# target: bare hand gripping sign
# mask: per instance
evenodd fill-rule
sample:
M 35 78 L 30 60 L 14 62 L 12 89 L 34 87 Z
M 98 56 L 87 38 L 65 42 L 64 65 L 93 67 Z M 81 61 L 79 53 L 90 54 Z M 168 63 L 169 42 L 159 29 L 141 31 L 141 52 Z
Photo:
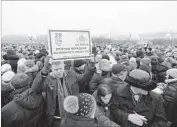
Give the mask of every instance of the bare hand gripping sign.
M 49 43 L 48 43 L 50 55 L 52 55 L 54 60 L 69 59 L 74 59 L 87 58 L 91 56 L 92 52 L 91 42 L 90 37 L 90 32 L 88 31 L 70 30 L 49 30 Z

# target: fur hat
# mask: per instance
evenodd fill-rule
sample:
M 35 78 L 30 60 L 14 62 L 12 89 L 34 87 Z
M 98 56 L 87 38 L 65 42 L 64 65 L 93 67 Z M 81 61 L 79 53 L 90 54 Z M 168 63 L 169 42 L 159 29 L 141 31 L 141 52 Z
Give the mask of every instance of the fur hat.
M 100 70 L 108 72 L 109 71 L 111 71 L 111 66 L 110 61 L 106 60 L 107 59 L 103 59 L 101 60 L 100 60 L 99 64 Z
M 35 65 L 34 60 L 27 60 L 23 63 L 28 67 L 31 68 Z
M 138 69 L 134 69 L 136 70 L 132 70 L 128 75 L 125 81 L 131 85 L 132 86 L 143 89 L 143 90 L 150 91 L 154 89 L 155 87 L 156 89 L 157 84 L 155 82 L 151 81 L 151 77 L 150 74 L 145 71 Z
M 75 96 L 69 96 L 64 99 L 64 110 L 69 113 L 72 114 L 76 115 L 77 116 L 89 117 L 93 115 L 93 114 L 96 109 L 96 102 L 93 96 L 89 94 L 85 93 L 80 93 L 79 95 Z
M 139 57 L 143 58 L 144 57 L 144 53 L 141 51 L 137 51 L 136 53 L 137 57 Z
M 121 64 L 115 64 L 114 66 L 113 64 L 112 71 L 113 74 L 118 74 L 122 71 L 127 71 L 127 69 L 125 65 Z
M 74 67 L 79 67 L 83 65 L 84 63 L 85 65 L 85 61 L 81 59 L 79 60 L 74 60 Z
M 175 68 L 171 68 L 173 69 L 168 69 L 166 73 L 168 75 L 175 79 L 177 79 L 177 69 Z
M 151 69 L 148 65 L 142 64 L 144 65 L 140 65 L 139 69 L 142 70 L 143 70 L 149 73 L 150 75 L 151 71 Z
M 2 76 L 2 81 L 7 82 L 11 81 L 11 80 L 15 75 L 16 74 L 12 71 L 9 71 L 5 72 Z
M 102 59 L 105 59 L 110 60 L 109 56 L 105 54 L 105 55 L 102 56 Z
M 140 63 L 145 65 L 150 66 L 151 62 L 152 61 L 148 58 L 145 58 L 141 59 Z
M 168 69 L 172 68 L 172 65 L 168 62 L 164 61 L 163 63 L 162 61 L 162 65 L 166 66 Z
M 18 60 L 17 64 L 20 65 L 24 65 L 26 60 L 25 58 L 22 58 Z
M 20 89 L 21 88 L 29 85 L 30 80 L 28 75 L 23 73 L 18 73 L 20 74 L 16 74 L 11 80 L 11 83 L 14 88 L 16 89 Z
M 16 55 L 15 51 L 12 49 L 8 49 L 7 52 L 7 56 L 9 56 Z
M 153 65 L 157 65 L 159 63 L 158 59 L 159 58 L 154 56 L 152 57 L 151 58 L 151 64 Z
M 1 73 L 4 73 L 11 70 L 11 65 L 9 64 L 3 64 L 1 67 Z
M 136 58 L 132 57 L 131 57 L 129 61 L 129 62 L 133 62 L 136 63 Z

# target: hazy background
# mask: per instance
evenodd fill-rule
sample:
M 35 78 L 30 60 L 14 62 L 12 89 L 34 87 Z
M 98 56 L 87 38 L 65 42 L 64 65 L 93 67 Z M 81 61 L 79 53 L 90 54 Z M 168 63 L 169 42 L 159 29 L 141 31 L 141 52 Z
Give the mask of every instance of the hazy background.
M 157 32 L 177 32 L 177 1 L 2 1 L 2 36 L 6 35 L 23 34 L 30 36 L 42 35 L 47 34 L 47 29 L 87 29 L 91 31 L 92 36 L 102 36 L 114 38 L 126 34 L 130 34 L 133 36 L 137 36 L 142 33 Z

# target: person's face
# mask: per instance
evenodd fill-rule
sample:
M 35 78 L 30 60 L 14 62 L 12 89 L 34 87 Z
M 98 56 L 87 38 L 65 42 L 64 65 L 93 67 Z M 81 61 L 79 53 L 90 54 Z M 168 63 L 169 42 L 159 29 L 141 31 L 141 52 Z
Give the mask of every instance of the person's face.
M 105 50 L 105 53 L 109 53 L 110 51 L 107 47 Z
M 54 73 L 57 77 L 62 78 L 64 73 L 64 64 L 61 64 L 57 65 L 55 64 L 51 66 L 52 73 L 53 71 Z
M 128 73 L 127 71 L 123 71 L 119 73 L 118 77 L 123 81 L 125 80 Z
M 173 55 L 176 59 L 177 57 L 177 53 L 176 51 Z
M 95 58 L 96 62 L 99 62 L 102 58 L 102 56 L 103 55 L 99 54 L 95 57 L 96 59 Z
M 102 101 L 106 104 L 108 104 L 109 103 L 112 96 L 112 94 L 107 94 L 106 96 L 102 97 L 101 98 Z
M 83 71 L 85 69 L 86 65 L 87 64 L 84 64 L 79 67 L 78 68 L 79 71 Z
M 135 87 L 131 87 L 133 92 L 136 94 L 147 95 L 148 93 L 149 92 L 140 88 Z

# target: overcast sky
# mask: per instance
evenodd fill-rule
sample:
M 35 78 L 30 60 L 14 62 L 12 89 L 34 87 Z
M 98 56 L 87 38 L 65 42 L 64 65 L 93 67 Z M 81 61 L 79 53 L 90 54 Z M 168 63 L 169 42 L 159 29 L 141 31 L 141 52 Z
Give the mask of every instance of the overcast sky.
M 173 31 L 177 32 L 177 1 L 114 1 L 2 1 L 2 35 L 15 34 L 27 34 L 30 36 L 41 34 L 47 34 L 47 29 L 89 29 L 92 35 L 96 35 L 97 36 L 102 35 L 109 36 L 113 37 L 117 35 L 130 33 L 133 34 L 137 34 L 145 32 Z

